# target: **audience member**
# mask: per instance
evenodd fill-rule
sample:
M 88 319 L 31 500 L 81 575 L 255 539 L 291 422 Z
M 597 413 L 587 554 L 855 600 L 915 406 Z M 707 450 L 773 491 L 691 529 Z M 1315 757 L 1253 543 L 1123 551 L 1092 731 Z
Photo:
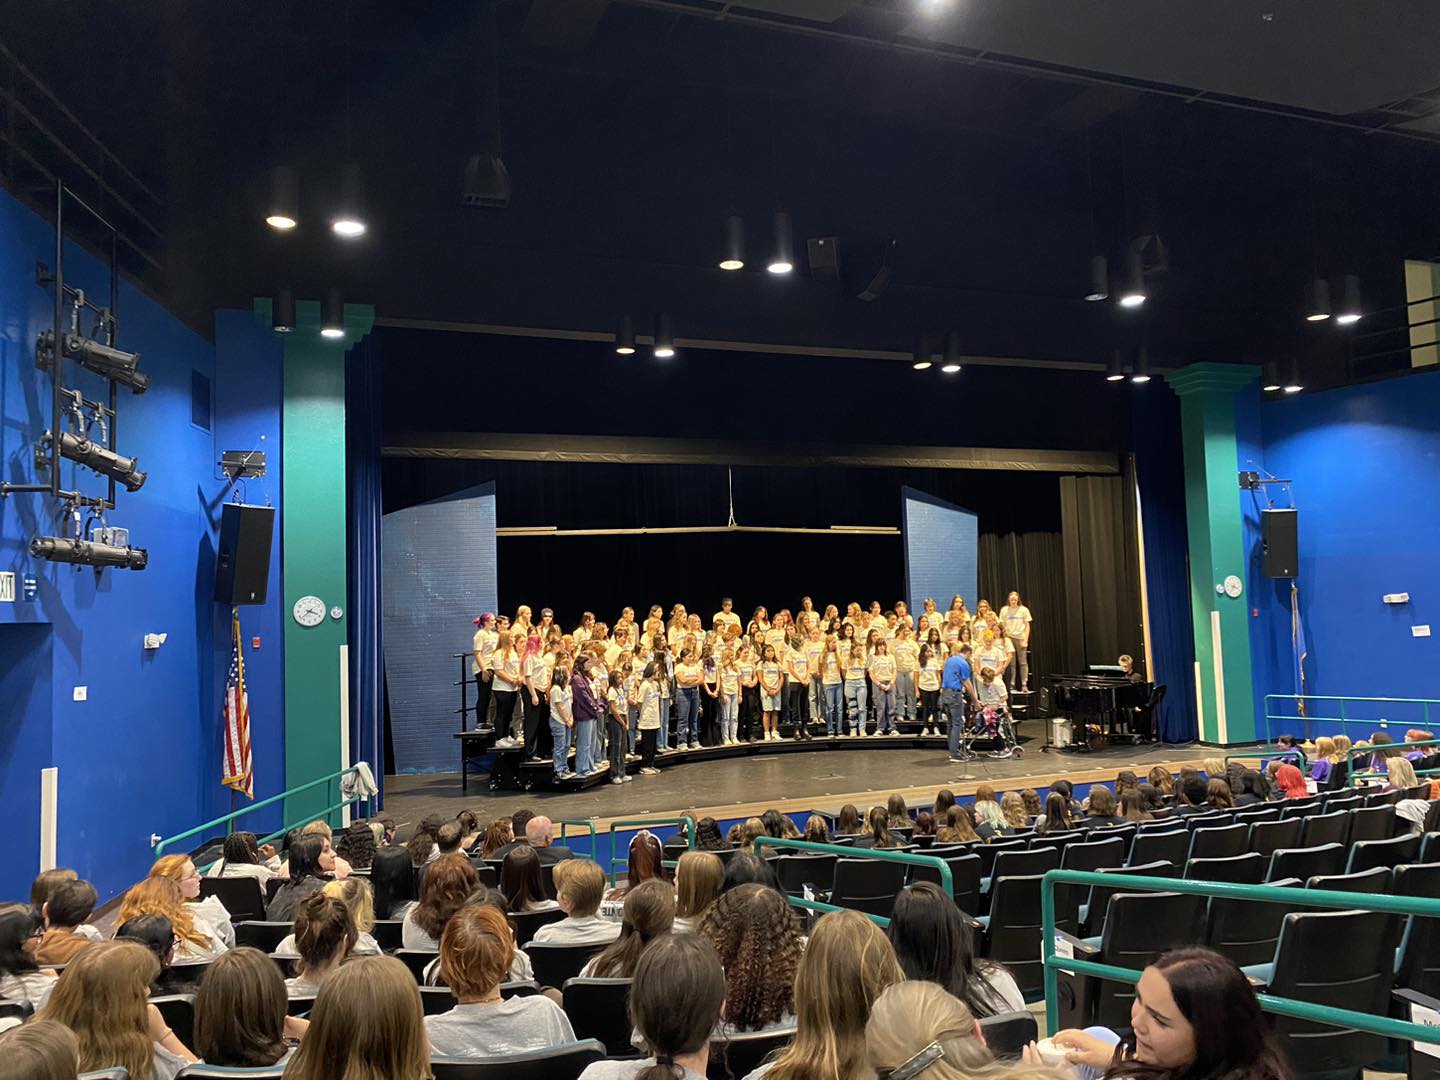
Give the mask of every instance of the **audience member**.
M 414 866 L 426 866 L 440 855 L 435 837 L 445 820 L 438 815 L 426 815 L 416 827 L 405 845 Z
M 506 844 L 497 849 L 492 855 L 486 857 L 501 861 L 512 848 L 528 844 L 527 831 L 529 823 L 536 815 L 526 807 L 513 812 L 510 821 L 512 839 Z
M 948 820 L 948 813 L 951 807 L 957 805 L 955 796 L 950 789 L 940 789 L 936 795 L 933 806 L 933 816 L 937 822 L 942 823 Z
M 947 813 L 947 822 L 937 830 L 937 843 L 944 844 L 967 843 L 978 841 L 979 839 L 969 808 L 958 804 L 950 807 Z
M 794 996 L 797 1020 L 795 1038 L 775 1061 L 749 1073 L 745 1080 L 766 1076 L 770 1080 L 861 1080 L 869 1074 L 865 1053 L 865 1030 L 872 1004 L 886 988 L 905 979 L 890 942 L 878 927 L 858 911 L 829 912 L 817 921 L 797 970 Z
M 929 810 L 922 810 L 917 813 L 913 827 L 912 838 L 926 836 L 934 836 L 936 832 L 935 818 Z
M 385 847 L 377 851 L 371 869 L 371 879 L 374 895 L 373 901 L 376 917 L 380 919 L 403 919 L 416 900 L 414 868 L 407 849 L 399 847 Z
M 1303 774 L 1308 769 L 1306 755 L 1301 740 L 1292 734 L 1280 734 L 1276 739 L 1276 744 L 1280 749 L 1277 755 L 1281 760 L 1292 762 Z M 1379 733 L 1387 744 L 1391 741 L 1387 734 Z M 1374 735 L 1371 743 L 1375 741 Z
M 270 867 L 260 849 L 255 834 L 247 832 L 236 832 L 228 835 L 224 842 L 222 858 L 208 867 L 207 876 L 228 878 L 251 877 L 257 880 L 262 887 L 275 875 L 275 870 Z
M 149 872 L 148 877 L 165 877 L 172 880 L 179 886 L 184 903 L 198 926 L 205 926 L 228 947 L 234 946 L 235 939 L 229 911 L 216 896 L 200 898 L 201 875 L 187 855 L 163 856 L 154 862 Z
M 1157 765 L 1151 768 L 1147 776 L 1150 785 L 1163 797 L 1174 793 L 1174 779 L 1169 770 L 1162 766 Z
M 910 828 L 912 824 L 908 814 L 908 808 L 903 797 L 897 793 L 892 793 L 888 799 L 886 808 L 889 828 L 900 829 Z
M 835 836 L 846 836 L 858 834 L 861 828 L 861 818 L 857 807 L 852 804 L 845 804 L 841 809 L 836 819 Z
M 925 1080 L 997 1080 L 1017 1074 L 1031 1080 L 1074 1080 L 1073 1075 L 1061 1070 L 1020 1070 L 996 1063 L 986 1045 L 973 1009 L 932 982 L 910 980 L 895 984 L 884 991 L 875 1002 L 864 1034 L 868 1062 L 879 1076 L 923 1076 Z M 936 1055 L 931 1063 L 912 1074 L 904 1069 L 925 1052 Z
M 710 852 L 688 851 L 680 856 L 675 872 L 676 914 L 673 928 L 675 932 L 692 931 L 719 895 L 724 878 L 724 865 L 718 856 Z
M 1127 769 L 1120 771 L 1117 775 L 1114 791 L 1117 801 L 1128 791 L 1139 790 L 1139 781 L 1134 771 Z M 1092 788 L 1092 798 L 1094 792 Z
M 1176 811 L 1181 817 L 1210 812 L 1210 808 L 1207 803 L 1207 781 L 1196 772 L 1182 778 L 1179 785 Z
M 1037 792 L 1031 787 L 1020 790 L 1019 795 L 1026 815 L 1032 821 L 1039 818 L 1043 813 L 1043 806 Z
M 80 1056 L 79 1042 L 75 1034 L 63 1025 L 54 1021 L 38 1020 L 11 1029 L 0 1035 L 0 1080 L 77 1080 Z
M 502 864 L 499 883 L 500 892 L 505 896 L 511 913 L 533 912 L 557 909 L 557 902 L 546 896 L 540 860 L 536 849 L 531 847 L 519 847 L 513 849 L 506 855 Z
M 726 850 L 729 846 L 721 835 L 719 829 L 718 824 L 713 817 L 703 817 L 696 824 L 696 849 L 709 851 Z
M 673 889 L 664 880 L 652 879 L 638 884 L 625 895 L 620 933 L 617 940 L 588 962 L 581 972 L 582 976 L 605 978 L 628 978 L 633 976 L 639 958 L 651 942 L 661 935 L 669 934 L 673 927 L 675 904 Z
M 526 840 L 535 851 L 542 865 L 549 865 L 573 857 L 569 847 L 553 844 L 553 824 L 549 818 L 544 816 L 531 817 L 525 828 Z
M 1041 834 L 1070 831 L 1075 827 L 1070 815 L 1070 803 L 1065 794 L 1059 791 L 1052 790 L 1046 798 L 1044 815 L 1034 824 L 1036 833 Z
M 725 874 L 721 889 L 722 894 L 743 884 L 757 884 L 778 890 L 779 885 L 776 873 L 769 861 L 745 852 L 738 852 L 725 862 Z
M 293 998 L 306 998 L 315 996 L 326 979 L 334 973 L 349 955 L 356 941 L 357 932 L 350 911 L 341 900 L 328 896 L 322 891 L 306 898 L 297 911 L 294 926 L 294 946 L 299 958 L 295 964 L 296 976 L 285 980 L 287 994 Z
M 793 1029 L 795 1022 L 793 997 L 795 976 L 803 950 L 803 937 L 793 908 L 778 891 L 753 884 L 738 887 L 722 895 L 700 922 L 696 930 L 714 946 L 724 969 L 728 988 L 724 1021 L 725 1033 Z
M 1147 785 L 1128 790 L 1121 796 L 1120 816 L 1124 823 L 1135 823 L 1153 820 L 1154 816 L 1147 806 L 1147 801 L 1143 789 Z
M 472 905 L 461 909 L 446 924 L 440 948 L 440 973 L 455 995 L 457 1006 L 443 1014 L 426 1017 L 425 1026 L 433 1052 L 446 1057 L 476 1057 L 512 1054 L 575 1041 L 575 1035 L 569 1020 L 559 1006 L 546 995 L 518 996 L 503 1001 L 500 986 L 510 971 L 515 950 L 511 929 L 504 915 L 490 905 Z
M 786 823 L 788 818 L 775 808 L 769 808 L 761 815 L 760 820 L 764 829 L 764 834 L 777 839 L 784 838 L 786 834 Z
M 181 1068 L 197 1060 L 169 1028 L 149 1000 L 150 986 L 158 971 L 158 962 L 149 950 L 133 941 L 100 942 L 83 951 L 67 966 L 36 1019 L 58 1021 L 76 1034 L 80 1048 L 80 1069 L 84 1071 L 124 1067 L 133 1080 L 172 1080 Z
M 982 783 L 977 786 L 973 804 L 973 811 L 977 833 L 985 839 L 998 835 L 1008 826 L 996 796 L 996 791 L 988 784 Z
M 286 879 L 266 906 L 266 918 L 271 921 L 293 921 L 296 908 L 305 898 L 322 889 L 325 883 L 324 871 L 319 862 L 326 843 L 321 836 L 301 834 L 289 847 Z
M 1033 820 L 1020 794 L 1013 792 L 1006 792 L 1000 803 L 1004 826 L 998 835 L 1012 835 L 1030 828 Z
M 1401 756 L 1395 756 L 1388 759 L 1386 772 L 1387 782 L 1380 790 L 1385 791 L 1396 791 L 1403 792 L 1420 784 L 1411 760 Z
M 1231 787 L 1223 777 L 1213 777 L 1206 782 L 1206 804 L 1208 808 L 1218 810 L 1232 810 L 1237 807 Z
M 936 983 L 967 1005 L 976 1016 L 985 1017 L 1026 1008 L 1024 999 L 1012 975 L 1004 967 L 976 957 L 972 930 L 952 898 L 932 882 L 920 882 L 898 893 L 887 934 L 906 978 Z
M 615 903 L 622 900 L 629 891 L 645 881 L 660 877 L 662 873 L 663 849 L 659 840 L 646 829 L 633 836 L 628 848 L 626 877 L 623 883 L 610 890 L 606 898 L 607 902 Z
M 34 909 L 28 905 L 15 903 L 0 906 L 0 998 L 21 1001 L 30 1001 L 37 1010 L 47 1001 L 56 981 L 54 972 L 40 969 L 26 947 L 40 931 L 42 924 Z
M 890 816 L 886 808 L 877 805 L 871 808 L 867 815 L 865 830 L 855 841 L 853 846 L 857 849 L 887 849 L 899 846 L 900 841 L 890 829 Z
M 751 817 L 741 823 L 735 845 L 738 850 L 748 853 L 754 853 L 755 849 L 754 841 L 763 836 L 770 836 L 769 832 L 762 818 Z
M 196 982 L 207 966 L 190 964 L 174 967 L 174 957 L 177 939 L 170 920 L 162 915 L 140 915 L 123 922 L 116 930 L 115 939 L 133 941 L 149 949 L 159 964 L 159 969 L 151 985 L 151 994 L 193 993 L 196 988 Z
M 1100 828 L 1123 824 L 1125 819 L 1117 814 L 1117 802 L 1115 794 L 1103 785 L 1095 784 L 1090 790 L 1087 802 L 1088 807 L 1087 816 L 1081 824 L 1087 828 Z M 1138 793 L 1138 784 L 1132 789 Z
M 1269 793 L 1268 786 L 1264 774 L 1254 769 L 1246 769 L 1241 772 L 1240 786 L 1235 795 L 1236 807 L 1242 807 L 1261 804 L 1268 801 Z
M 1303 777 L 1298 767 L 1287 762 L 1279 765 L 1275 772 L 1275 778 L 1279 790 L 1287 800 L 1305 798 L 1309 793 Z
M 171 922 L 176 941 L 176 963 L 195 963 L 208 961 L 224 952 L 227 946 L 203 915 L 191 910 L 191 906 L 184 903 L 179 885 L 170 877 L 148 877 L 124 893 L 117 920 L 122 923 L 141 915 L 162 915 Z
M 806 842 L 827 844 L 831 842 L 828 823 L 825 818 L 817 814 L 812 814 L 807 819 L 803 834 L 803 838 Z
M 431 1080 L 430 1050 L 423 1022 L 422 1008 L 416 981 L 402 962 L 389 956 L 359 958 L 345 965 L 323 984 L 311 1013 L 309 1028 L 285 1071 L 285 1080 L 339 1080 L 353 1077 L 378 1080 Z
M 267 1068 L 284 1061 L 291 1052 L 285 1036 L 298 1039 L 309 1025 L 305 1020 L 287 1016 L 287 988 L 274 961 L 255 948 L 240 947 L 226 953 L 208 966 L 196 992 L 194 1006 L 194 1052 L 208 1065 L 230 1068 Z
M 604 895 L 606 883 L 605 874 L 594 861 L 576 858 L 563 861 L 555 865 L 554 875 L 558 907 L 567 913 L 566 919 L 537 928 L 533 941 L 541 943 L 572 945 L 608 944 L 617 938 L 621 928 L 616 922 L 601 918 L 597 914 Z
M 468 851 L 472 849 L 479 840 L 481 831 L 478 816 L 470 810 L 466 809 L 458 814 L 456 819 L 461 828 L 462 835 L 461 844 L 462 849 Z
M 318 860 L 322 870 L 338 879 L 343 879 L 349 875 L 351 868 L 346 860 L 337 855 L 333 847 L 333 835 L 330 825 L 325 820 L 316 820 L 305 825 L 301 831 L 301 836 L 318 836 L 322 842 L 322 849 Z
M 58 867 L 40 872 L 33 881 L 30 892 L 30 904 L 38 913 L 56 889 L 66 882 L 78 880 L 78 874 L 74 869 Z
M 638 1060 L 607 1060 L 590 1064 L 578 1080 L 706 1080 L 710 1040 L 719 1022 L 727 991 L 725 974 L 712 947 L 699 934 L 668 935 L 656 941 L 637 964 L 627 1006 L 632 1026 L 649 1057 Z
M 480 857 L 487 860 L 504 857 L 497 853 L 511 844 L 514 839 L 511 829 L 511 821 L 502 818 L 491 822 L 486 828 L 479 852 Z
M 97 901 L 97 892 L 89 882 L 76 880 L 63 883 L 42 907 L 41 912 L 44 924 L 44 933 L 32 949 L 32 957 L 40 964 L 66 964 L 82 949 L 92 943 L 92 939 L 78 931 L 87 924 Z
M 351 823 L 341 834 L 335 845 L 336 855 L 347 863 L 353 869 L 368 869 L 372 866 L 377 847 L 372 829 L 368 823 L 356 821 Z
M 406 950 L 438 951 L 440 939 L 446 923 L 465 902 L 468 895 L 479 883 L 479 875 L 466 856 L 458 852 L 435 859 L 422 877 L 419 902 L 404 915 L 402 927 L 402 944 Z
M 458 821 L 450 821 L 440 826 L 436 834 L 436 847 L 440 856 L 460 851 L 463 837 L 462 828 Z

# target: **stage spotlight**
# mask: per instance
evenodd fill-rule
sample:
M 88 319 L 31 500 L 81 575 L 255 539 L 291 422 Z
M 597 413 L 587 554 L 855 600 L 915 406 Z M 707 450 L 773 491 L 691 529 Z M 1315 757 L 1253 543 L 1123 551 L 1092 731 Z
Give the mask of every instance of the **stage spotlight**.
M 148 564 L 148 550 L 129 547 L 118 547 L 81 540 L 50 536 L 41 536 L 32 539 L 29 549 L 32 556 L 50 561 L 101 567 L 110 566 L 142 571 Z
M 277 294 L 272 303 L 272 330 L 281 333 L 289 333 L 294 331 L 296 327 L 296 309 L 293 291 L 286 289 L 282 289 Z
M 340 200 L 336 213 L 331 222 L 332 231 L 337 235 L 346 238 L 355 238 L 365 234 L 367 227 L 363 217 L 363 184 L 359 165 L 348 163 L 342 166 Z
M 1282 389 L 1278 363 L 1274 360 L 1266 360 L 1263 366 L 1261 385 L 1264 392 L 1274 392 Z
M 1117 347 L 1113 351 L 1107 367 L 1106 380 L 1110 382 L 1116 382 L 1123 381 L 1125 377 L 1124 371 L 1123 352 Z
M 958 331 L 950 330 L 946 334 L 942 372 L 953 373 L 960 370 L 962 361 L 961 339 Z
M 1298 357 L 1292 356 L 1289 363 L 1289 368 L 1287 377 L 1282 388 L 1285 394 L 1292 394 L 1300 392 L 1304 387 L 1300 377 Z
M 660 312 L 655 315 L 654 324 L 654 357 L 662 359 L 672 358 L 676 353 L 670 319 L 667 313 Z
M 137 394 L 146 392 L 149 384 L 148 376 L 137 369 L 140 354 L 126 352 L 87 338 L 66 334 L 63 339 L 65 355 L 88 370 L 126 386 Z M 37 343 L 37 354 L 54 356 L 54 333 L 47 330 L 42 333 Z
M 1090 261 L 1090 287 L 1084 299 L 1090 302 L 1101 301 L 1107 299 L 1109 294 L 1108 279 L 1108 261 L 1104 255 L 1093 255 Z
M 725 225 L 724 246 L 721 259 L 718 264 L 719 268 L 726 271 L 738 271 L 744 267 L 744 219 L 739 216 L 733 215 L 727 217 Z
M 495 208 L 504 208 L 508 206 L 512 188 L 507 168 L 498 153 L 484 153 L 470 156 L 465 167 L 462 191 L 462 203 L 467 206 Z
M 1341 303 L 1335 320 L 1338 324 L 1349 325 L 1359 321 L 1363 315 L 1361 303 L 1358 275 L 1348 274 L 1342 278 Z
M 933 365 L 930 360 L 918 360 L 912 363 L 913 370 L 922 371 L 930 369 Z
M 138 470 L 138 459 L 121 456 L 99 444 L 68 432 L 61 432 L 59 446 L 61 456 L 78 463 L 102 475 L 116 480 L 132 493 L 141 489 L 146 481 L 146 474 Z M 47 441 L 52 437 L 48 430 L 43 437 Z
M 1317 322 L 1329 319 L 1331 314 L 1329 282 L 1325 279 L 1316 277 L 1306 288 L 1305 295 L 1305 321 Z
M 1151 379 L 1148 351 L 1147 347 L 1142 345 L 1137 352 L 1135 364 L 1131 376 L 1131 382 L 1135 384 L 1147 384 Z
M 279 231 L 290 231 L 298 225 L 298 181 L 294 170 L 286 166 L 275 166 L 271 171 L 269 196 L 265 221 L 267 225 Z
M 333 287 L 328 290 L 322 305 L 321 335 L 326 338 L 333 339 L 338 339 L 343 337 L 345 333 L 344 324 L 344 309 L 342 295 L 339 289 Z
M 619 355 L 626 356 L 633 355 L 636 350 L 635 346 L 633 322 L 629 314 L 624 314 L 618 320 L 615 338 L 615 352 Z
M 772 274 L 781 275 L 792 273 L 794 264 L 793 227 L 790 213 L 778 210 L 774 215 L 773 223 L 774 235 L 774 247 L 766 269 Z
M 1127 254 L 1125 262 L 1125 282 L 1117 301 L 1121 306 L 1129 308 L 1137 307 L 1143 304 L 1147 298 L 1145 289 L 1143 257 L 1141 252 L 1132 248 Z
M 912 369 L 919 371 L 927 370 L 932 367 L 932 351 L 929 336 L 923 334 L 917 337 L 912 353 Z

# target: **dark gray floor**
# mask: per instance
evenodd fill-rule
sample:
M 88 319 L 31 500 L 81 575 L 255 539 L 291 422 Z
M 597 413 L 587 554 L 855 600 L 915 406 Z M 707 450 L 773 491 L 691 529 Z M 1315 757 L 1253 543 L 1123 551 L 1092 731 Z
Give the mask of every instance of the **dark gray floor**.
M 1030 740 L 1024 758 L 996 760 L 981 758 L 968 766 L 969 780 L 962 779 L 965 767 L 949 764 L 944 750 L 875 747 L 862 750 L 795 752 L 675 765 L 622 786 L 603 783 L 581 792 L 489 791 L 485 777 L 471 777 L 469 793 L 461 794 L 459 772 L 385 777 L 385 814 L 399 823 L 414 823 L 430 812 L 451 816 L 468 807 L 484 821 L 507 815 L 524 806 L 554 818 L 631 816 L 694 809 L 721 811 L 726 807 L 766 800 L 814 799 L 818 809 L 835 810 L 844 800 L 839 796 L 919 787 L 971 789 L 976 781 L 1014 787 L 1016 778 L 1066 776 L 1100 769 L 1112 775 L 1126 766 L 1147 769 L 1157 763 L 1199 756 L 1193 749 L 1162 746 L 1120 747 L 1083 754 L 1039 753 L 1040 741 Z

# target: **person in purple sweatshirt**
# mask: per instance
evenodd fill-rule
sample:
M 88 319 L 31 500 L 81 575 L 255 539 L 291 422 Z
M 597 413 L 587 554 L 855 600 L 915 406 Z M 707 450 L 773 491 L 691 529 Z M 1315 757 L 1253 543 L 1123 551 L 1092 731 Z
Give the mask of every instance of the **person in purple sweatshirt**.
M 574 742 L 576 749 L 575 772 L 582 777 L 588 776 L 595 768 L 594 739 L 595 724 L 603 718 L 604 706 L 595 695 L 592 682 L 595 674 L 594 668 L 597 662 L 594 656 L 582 656 L 576 664 L 571 683 L 573 695 Z

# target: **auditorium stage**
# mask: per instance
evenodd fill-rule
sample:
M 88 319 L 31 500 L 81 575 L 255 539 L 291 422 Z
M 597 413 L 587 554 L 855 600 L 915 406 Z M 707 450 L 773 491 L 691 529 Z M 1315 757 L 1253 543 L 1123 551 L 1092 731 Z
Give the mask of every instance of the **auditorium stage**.
M 833 813 L 846 803 L 872 803 L 897 790 L 913 807 L 929 804 L 938 788 L 948 787 L 958 795 L 970 795 L 978 783 L 989 783 L 999 791 L 1022 787 L 1043 787 L 1059 776 L 1078 782 L 1113 779 L 1117 772 L 1128 767 L 1142 775 L 1157 764 L 1176 770 L 1183 765 L 1200 765 L 1200 748 L 1157 745 L 1114 747 L 1084 755 L 1039 752 L 1039 740 L 1030 740 L 1023 759 L 977 759 L 966 766 L 949 764 L 944 750 L 876 747 L 868 752 L 828 753 L 822 750 L 737 758 L 675 766 L 624 785 L 601 784 L 579 792 L 491 791 L 473 781 L 469 793 L 462 795 L 459 772 L 386 776 L 384 814 L 403 826 L 434 812 L 451 817 L 467 807 L 484 821 L 506 816 L 523 806 L 555 818 L 596 818 L 602 825 L 607 819 L 691 811 L 721 820 L 743 817 L 771 806 L 786 812 L 817 809 Z

